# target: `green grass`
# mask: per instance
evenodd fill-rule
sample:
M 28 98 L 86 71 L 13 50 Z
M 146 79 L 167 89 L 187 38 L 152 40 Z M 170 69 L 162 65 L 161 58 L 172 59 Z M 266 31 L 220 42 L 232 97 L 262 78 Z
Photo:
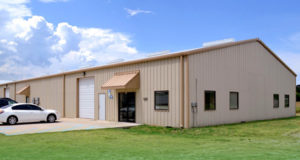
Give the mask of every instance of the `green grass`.
M 296 113 L 300 113 L 300 102 L 296 102 Z
M 253 122 L 241 124 L 199 128 L 191 129 L 177 129 L 158 127 L 142 126 L 129 129 L 108 129 L 85 131 L 78 131 L 55 133 L 9 136 L 0 135 L 0 160 L 63 160 L 67 159 L 76 160 L 166 160 L 181 160 L 185 159 L 190 160 L 213 160 L 217 159 L 228 160 L 283 160 L 287 159 L 292 160 L 300 159 L 300 117 L 294 117 L 285 119 L 266 121 Z

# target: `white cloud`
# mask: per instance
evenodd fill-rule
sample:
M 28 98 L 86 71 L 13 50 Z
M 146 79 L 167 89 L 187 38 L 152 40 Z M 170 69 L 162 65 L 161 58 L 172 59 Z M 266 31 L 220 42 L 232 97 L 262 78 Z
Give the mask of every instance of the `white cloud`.
M 38 16 L 32 16 L 31 11 L 25 5 L 29 2 L 25 0 L 11 0 L 6 2 L 0 1 L 0 13 L 5 13 L 7 18 L 4 20 L 1 19 L 0 32 L 0 72 L 1 82 L 21 79 L 48 74 L 77 69 L 86 66 L 90 66 L 101 65 L 118 58 L 130 59 L 139 57 L 138 50 L 130 45 L 131 41 L 129 36 L 122 33 L 115 32 L 109 29 L 93 28 L 84 28 L 76 26 L 63 22 L 55 25 L 47 21 L 44 17 Z
M 138 14 L 144 13 L 145 14 L 154 13 L 152 11 L 137 9 L 136 10 L 125 8 L 125 10 L 128 14 L 130 16 L 134 16 Z
M 0 26 L 6 25 L 4 24 L 12 19 L 23 17 L 31 16 L 31 10 L 26 7 L 26 4 L 30 1 L 26 0 L 0 0 Z
M 40 2 L 46 3 L 50 3 L 61 2 L 66 2 L 70 0 L 40 0 Z

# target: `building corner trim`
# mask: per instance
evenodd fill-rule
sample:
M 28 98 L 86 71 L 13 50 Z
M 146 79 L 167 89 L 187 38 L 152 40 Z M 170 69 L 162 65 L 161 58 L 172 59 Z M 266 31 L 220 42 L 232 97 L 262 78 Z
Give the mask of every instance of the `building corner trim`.
M 185 102 L 184 106 L 186 107 L 186 115 L 185 113 L 186 119 L 186 123 L 185 128 L 190 128 L 190 114 L 189 99 L 189 65 L 188 54 L 185 58 L 185 69 L 184 73 L 185 71 L 184 78 L 185 79 L 184 86 L 185 98 Z
M 65 119 L 66 115 L 65 110 L 66 112 L 65 105 L 65 73 L 63 76 L 63 88 L 62 86 L 63 90 L 63 111 L 62 115 Z
M 183 128 L 184 126 L 184 67 L 183 56 L 180 56 L 180 127 Z
M 16 83 L 14 83 L 14 99 L 16 102 Z

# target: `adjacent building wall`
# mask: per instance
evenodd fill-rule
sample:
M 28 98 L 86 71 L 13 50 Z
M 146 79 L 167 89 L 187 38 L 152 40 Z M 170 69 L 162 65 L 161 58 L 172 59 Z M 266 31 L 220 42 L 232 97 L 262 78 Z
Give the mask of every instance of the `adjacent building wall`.
M 5 85 L 1 85 L 3 86 L 0 86 L 0 97 L 4 97 L 4 91 Z
M 249 43 L 192 55 L 189 56 L 189 64 L 190 102 L 198 102 L 197 113 L 190 112 L 190 126 L 203 126 L 256 120 L 271 119 L 275 118 L 295 116 L 295 93 L 296 77 L 289 71 L 273 56 L 260 44 L 256 42 Z M 212 90 L 216 91 L 216 110 L 212 111 L 204 111 L 204 90 Z M 234 91 L 239 92 L 239 110 L 229 110 L 229 92 Z M 280 108 L 273 109 L 273 94 L 280 94 Z M 284 108 L 284 94 L 290 94 L 290 108 Z
M 29 98 L 31 103 L 33 97 L 34 98 L 39 97 L 40 99 L 40 106 L 47 109 L 54 109 L 60 112 L 61 114 L 63 111 L 63 77 L 61 76 L 57 76 L 59 77 L 54 77 L 50 78 L 37 80 L 19 83 L 16 84 L 16 90 L 17 92 L 28 85 L 30 85 L 30 94 Z M 16 99 L 18 102 L 25 103 L 26 100 L 25 95 L 16 95 Z
M 10 91 L 9 95 L 10 93 L 10 98 L 15 100 L 15 84 L 10 84 L 6 85 L 0 86 L 0 97 L 4 97 L 5 96 L 5 92 L 4 94 L 5 91 L 5 88 L 9 88 L 9 93 Z

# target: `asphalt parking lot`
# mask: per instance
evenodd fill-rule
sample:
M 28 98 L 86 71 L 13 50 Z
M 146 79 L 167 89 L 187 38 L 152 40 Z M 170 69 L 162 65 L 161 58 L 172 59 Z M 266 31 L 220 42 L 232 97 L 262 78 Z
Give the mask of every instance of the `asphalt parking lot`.
M 77 119 L 63 118 L 61 119 L 55 123 L 28 123 L 13 125 L 0 125 L 0 134 L 3 134 L 9 136 L 13 135 L 30 134 L 40 133 L 55 132 L 63 132 L 75 130 L 90 130 L 94 129 L 115 128 L 122 128 L 133 127 L 138 125 L 140 124 L 132 123 L 116 122 L 102 121 L 98 121 L 86 119 Z

